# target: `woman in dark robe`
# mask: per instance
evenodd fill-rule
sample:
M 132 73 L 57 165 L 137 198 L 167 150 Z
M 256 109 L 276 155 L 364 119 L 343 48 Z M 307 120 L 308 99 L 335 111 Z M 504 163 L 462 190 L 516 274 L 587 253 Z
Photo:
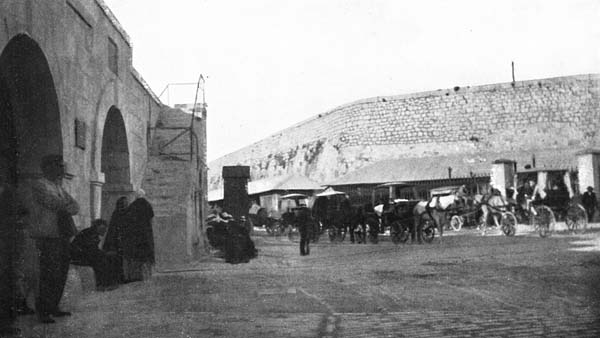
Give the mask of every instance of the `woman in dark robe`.
M 128 204 L 128 199 L 124 195 L 117 200 L 115 209 L 111 216 L 105 240 L 102 249 L 106 252 L 115 252 L 116 256 L 115 261 L 117 261 L 118 266 L 115 270 L 116 276 L 113 277 L 120 282 L 124 282 L 123 263 L 123 245 L 122 241 L 123 233 L 123 229 L 127 221 L 126 215 Z
M 126 222 L 122 234 L 123 258 L 123 265 L 125 282 L 140 281 L 150 278 L 155 260 L 153 231 L 152 228 L 152 219 L 154 215 L 152 207 L 148 201 L 144 198 L 144 193 L 141 189 L 137 194 L 137 199 L 128 206 L 126 214 Z

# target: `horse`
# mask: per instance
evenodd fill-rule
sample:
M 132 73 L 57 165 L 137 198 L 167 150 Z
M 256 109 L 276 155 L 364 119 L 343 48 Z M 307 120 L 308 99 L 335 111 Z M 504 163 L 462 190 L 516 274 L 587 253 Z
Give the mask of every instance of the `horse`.
M 413 229 L 413 241 L 416 238 L 420 243 L 423 239 L 422 234 L 424 230 L 426 233 L 426 241 L 431 235 L 431 240 L 433 240 L 434 233 L 433 232 L 436 226 L 440 235 L 439 243 L 442 243 L 443 232 L 443 228 L 449 221 L 447 216 L 449 211 L 452 207 L 460 205 L 462 201 L 461 197 L 455 194 L 450 194 L 448 195 L 434 196 L 428 201 L 421 201 L 414 206 L 413 211 L 414 226 Z M 423 230 L 423 225 L 428 222 L 434 222 L 434 227 L 429 226 Z
M 475 202 L 481 207 L 482 215 L 480 221 L 481 226 L 485 229 L 490 216 L 491 216 L 495 226 L 500 229 L 500 224 L 499 220 L 502 216 L 502 212 L 506 210 L 510 205 L 506 199 L 499 194 L 492 194 L 490 195 L 475 195 L 474 198 Z

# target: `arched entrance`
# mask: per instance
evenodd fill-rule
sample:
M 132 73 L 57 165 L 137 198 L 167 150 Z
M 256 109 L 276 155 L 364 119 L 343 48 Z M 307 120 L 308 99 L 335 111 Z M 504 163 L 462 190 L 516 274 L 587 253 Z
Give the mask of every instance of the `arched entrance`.
M 10 40 L 0 55 L 0 155 L 0 180 L 7 181 L 16 184 L 20 181 L 40 174 L 39 164 L 42 157 L 49 154 L 63 155 L 61 124 L 59 107 L 54 83 L 46 57 L 37 43 L 26 34 L 19 34 Z
M 105 122 L 103 130 L 101 154 L 101 170 L 104 174 L 105 183 L 102 188 L 101 217 L 104 219 L 109 220 L 118 198 L 122 196 L 130 196 L 133 190 L 130 179 L 130 174 L 129 151 L 125 124 L 121 112 L 114 106 L 109 109 Z

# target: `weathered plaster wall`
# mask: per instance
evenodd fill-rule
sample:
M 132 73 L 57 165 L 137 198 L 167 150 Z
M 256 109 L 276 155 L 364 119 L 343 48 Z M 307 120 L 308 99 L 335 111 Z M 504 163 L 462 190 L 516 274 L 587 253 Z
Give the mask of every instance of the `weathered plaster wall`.
M 581 148 L 600 145 L 599 74 L 592 74 L 470 87 L 457 87 L 450 89 L 396 96 L 371 98 L 344 105 L 295 125 L 256 143 L 209 163 L 209 185 L 212 190 L 221 185 L 221 166 L 241 164 L 250 166 L 252 180 L 292 172 L 304 174 L 320 182 L 325 183 L 365 165 L 382 159 L 454 154 L 467 152 L 575 148 Z
M 180 137 L 176 138 L 184 129 L 168 129 L 170 128 L 185 128 L 190 126 L 192 116 L 177 109 L 164 109 L 160 115 L 155 132 L 155 136 L 152 141 L 146 174 L 142 185 L 147 194 L 147 198 L 153 204 L 155 216 L 153 223 L 154 236 L 157 240 L 155 245 L 158 267 L 163 268 L 176 266 L 196 259 L 205 252 L 205 231 L 204 222 L 206 214 L 202 207 L 206 204 L 206 171 L 205 167 L 206 149 L 201 142 L 205 135 L 206 123 L 206 113 L 202 113 L 202 118 L 195 118 L 193 127 L 194 135 L 198 136 L 198 142 L 187 133 Z M 194 149 L 192 157 L 190 155 L 190 141 Z
M 48 62 L 58 97 L 64 158 L 69 163 L 69 172 L 75 176 L 64 183 L 81 204 L 82 210 L 76 220 L 78 227 L 87 227 L 93 214 L 93 196 L 91 182 L 102 181 L 100 170 L 102 139 L 104 124 L 109 109 L 114 106 L 120 111 L 125 122 L 129 152 L 131 189 L 140 187 L 143 177 L 147 158 L 146 143 L 148 126 L 154 125 L 161 106 L 154 94 L 149 90 L 131 65 L 131 45 L 127 36 L 101 0 L 70 0 L 58 1 L 36 0 L 7 0 L 0 3 L 0 54 L 14 37 L 24 33 L 39 45 Z M 115 74 L 108 66 L 108 38 L 116 43 L 118 50 L 118 70 Z M 75 119 L 85 122 L 86 128 L 85 150 L 75 146 Z

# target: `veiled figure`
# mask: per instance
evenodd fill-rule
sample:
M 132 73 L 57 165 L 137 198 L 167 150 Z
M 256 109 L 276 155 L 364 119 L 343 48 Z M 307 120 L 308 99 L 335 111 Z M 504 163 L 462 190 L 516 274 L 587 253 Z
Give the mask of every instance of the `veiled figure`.
M 144 198 L 144 192 L 141 190 L 137 192 L 137 198 L 127 207 L 124 225 L 122 229 L 123 262 L 124 278 L 125 282 L 141 281 L 147 279 L 151 276 L 153 266 L 155 262 L 154 241 L 152 227 L 152 219 L 154 215 L 153 209 L 149 202 Z
M 128 199 L 124 195 L 117 200 L 115 209 L 111 216 L 107 233 L 103 246 L 103 250 L 106 252 L 115 252 L 118 259 L 119 266 L 116 270 L 117 275 L 116 279 L 121 282 L 124 281 L 123 260 L 123 229 L 125 228 L 127 220 L 127 215 Z

